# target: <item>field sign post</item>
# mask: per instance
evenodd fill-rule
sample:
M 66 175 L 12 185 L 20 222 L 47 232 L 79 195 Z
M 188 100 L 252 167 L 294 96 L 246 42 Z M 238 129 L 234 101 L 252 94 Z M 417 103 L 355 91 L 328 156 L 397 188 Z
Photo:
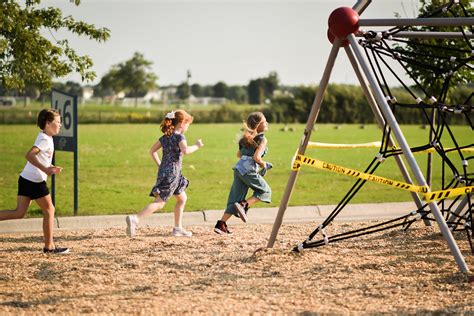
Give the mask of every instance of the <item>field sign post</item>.
M 78 216 L 78 166 L 77 117 L 77 96 L 72 95 L 53 89 L 51 97 L 52 106 L 51 107 L 59 112 L 61 116 L 62 126 L 58 135 L 53 136 L 55 151 L 68 151 L 74 153 L 74 216 Z M 52 174 L 52 195 L 53 205 L 55 202 L 55 176 Z

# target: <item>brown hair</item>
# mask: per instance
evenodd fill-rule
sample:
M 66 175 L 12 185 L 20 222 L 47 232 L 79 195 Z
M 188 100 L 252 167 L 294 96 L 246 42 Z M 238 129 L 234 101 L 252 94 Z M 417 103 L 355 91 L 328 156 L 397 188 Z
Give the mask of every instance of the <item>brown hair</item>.
M 258 145 L 254 140 L 254 139 L 257 134 L 257 128 L 264 118 L 264 116 L 262 112 L 253 112 L 248 115 L 247 119 L 244 123 L 244 133 L 239 143 L 244 146 L 249 147 L 257 147 Z
M 166 115 L 165 119 L 162 122 L 160 126 L 161 130 L 162 131 L 164 135 L 169 136 L 173 133 L 175 128 L 178 124 L 187 123 L 191 124 L 193 121 L 193 117 L 185 111 L 183 110 L 175 110 L 177 111 L 172 111 Z M 168 116 L 175 117 L 173 118 L 169 118 Z
M 44 109 L 40 111 L 37 118 L 37 125 L 41 130 L 45 129 L 47 123 L 50 122 L 54 121 L 55 117 L 60 116 L 59 112 L 57 110 L 53 109 Z

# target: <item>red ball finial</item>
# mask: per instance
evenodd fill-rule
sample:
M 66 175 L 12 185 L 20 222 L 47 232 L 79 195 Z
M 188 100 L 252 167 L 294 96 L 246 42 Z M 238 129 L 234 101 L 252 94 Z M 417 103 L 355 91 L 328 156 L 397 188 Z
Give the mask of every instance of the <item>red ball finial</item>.
M 359 17 L 358 13 L 351 8 L 347 7 L 340 7 L 332 12 L 329 17 L 328 22 L 329 30 L 335 37 L 344 38 L 348 35 L 356 32 L 359 28 Z
M 330 29 L 328 29 L 327 32 L 327 37 L 331 44 L 333 44 L 336 37 L 331 33 Z M 345 47 L 349 45 L 349 41 L 345 38 L 344 38 L 341 44 L 342 47 Z

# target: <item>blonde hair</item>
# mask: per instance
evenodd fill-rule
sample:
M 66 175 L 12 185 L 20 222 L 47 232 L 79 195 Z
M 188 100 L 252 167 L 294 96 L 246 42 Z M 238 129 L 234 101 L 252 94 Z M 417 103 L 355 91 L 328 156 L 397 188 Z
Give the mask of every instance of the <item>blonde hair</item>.
M 244 124 L 244 131 L 242 137 L 239 142 L 242 145 L 248 147 L 257 147 L 258 145 L 254 140 L 255 136 L 258 134 L 257 129 L 260 124 L 264 118 L 264 116 L 262 112 L 253 112 L 248 115 L 248 116 L 246 120 L 243 124 Z
M 162 131 L 164 135 L 169 136 L 174 132 L 175 128 L 178 124 L 187 123 L 191 124 L 193 121 L 193 117 L 185 111 L 183 110 L 177 110 L 169 113 L 167 113 L 174 118 L 169 118 L 168 115 L 165 118 L 162 122 L 160 126 L 161 130 Z

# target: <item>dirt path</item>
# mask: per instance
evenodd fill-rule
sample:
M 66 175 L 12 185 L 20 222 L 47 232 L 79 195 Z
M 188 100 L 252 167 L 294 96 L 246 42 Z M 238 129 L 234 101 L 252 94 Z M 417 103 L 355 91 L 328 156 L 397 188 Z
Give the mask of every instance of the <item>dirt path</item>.
M 254 252 L 257 248 L 265 246 L 271 230 L 271 225 L 235 226 L 233 238 L 215 235 L 209 227 L 192 227 L 195 234 L 191 239 L 170 237 L 170 229 L 141 229 L 137 238 L 131 240 L 126 238 L 122 229 L 57 233 L 57 244 L 72 247 L 72 252 L 66 256 L 48 256 L 41 253 L 41 234 L 0 235 L 0 314 L 37 313 L 214 313 L 321 313 L 474 313 L 474 283 L 468 281 L 469 276 L 459 273 L 453 258 L 436 228 L 426 228 L 419 224 L 406 232 L 392 231 L 309 250 L 300 254 L 289 251 L 294 244 L 305 239 L 315 225 L 283 225 L 275 248 Z M 474 258 L 464 235 L 458 234 L 456 238 L 470 268 L 474 270 Z M 347 230 L 361 225 L 360 223 L 331 225 L 329 233 Z

